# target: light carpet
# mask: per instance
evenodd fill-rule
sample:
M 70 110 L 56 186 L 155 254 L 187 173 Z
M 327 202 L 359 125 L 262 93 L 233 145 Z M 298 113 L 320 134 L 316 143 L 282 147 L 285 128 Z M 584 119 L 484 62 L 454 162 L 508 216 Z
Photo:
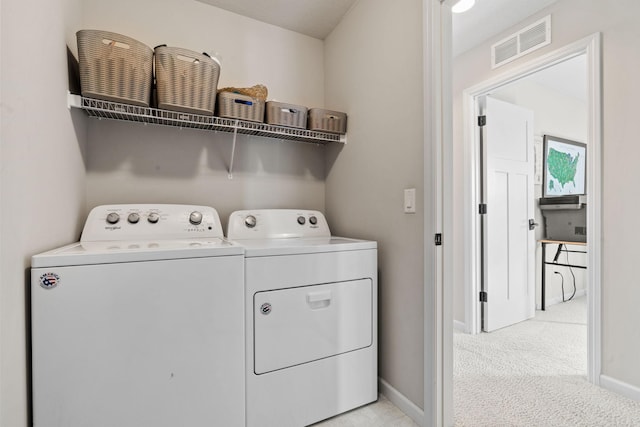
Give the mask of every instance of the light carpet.
M 586 297 L 548 307 L 547 312 L 537 311 L 535 318 L 494 332 L 475 335 L 454 333 L 454 410 L 455 426 L 529 426 L 547 427 L 558 426 L 640 426 L 640 403 L 590 384 L 586 379 L 587 357 Z

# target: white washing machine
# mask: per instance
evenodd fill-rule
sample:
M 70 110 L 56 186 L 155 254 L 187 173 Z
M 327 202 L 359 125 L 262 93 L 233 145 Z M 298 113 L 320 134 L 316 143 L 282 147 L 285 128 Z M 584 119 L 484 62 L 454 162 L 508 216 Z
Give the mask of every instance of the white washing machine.
M 80 242 L 32 257 L 31 280 L 33 426 L 38 427 L 108 427 L 245 426 L 244 391 L 244 260 L 242 248 L 225 240 L 217 212 L 211 207 L 183 205 L 111 205 L 94 208 L 87 219 Z
M 296 210 L 254 210 L 233 212 L 229 220 L 227 237 L 245 247 L 246 331 L 246 406 L 248 427 L 298 427 L 305 426 L 377 400 L 377 242 L 332 237 L 324 216 L 318 211 Z

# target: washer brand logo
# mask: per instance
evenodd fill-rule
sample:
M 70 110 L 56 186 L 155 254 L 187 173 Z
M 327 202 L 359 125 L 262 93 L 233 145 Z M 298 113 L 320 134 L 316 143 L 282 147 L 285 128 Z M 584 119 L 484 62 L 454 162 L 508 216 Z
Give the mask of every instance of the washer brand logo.
M 105 229 L 108 230 L 118 230 L 122 228 L 119 226 L 106 226 Z
M 54 273 L 45 273 L 40 276 L 40 285 L 45 289 L 51 289 L 56 287 L 59 283 L 60 279 L 58 275 Z

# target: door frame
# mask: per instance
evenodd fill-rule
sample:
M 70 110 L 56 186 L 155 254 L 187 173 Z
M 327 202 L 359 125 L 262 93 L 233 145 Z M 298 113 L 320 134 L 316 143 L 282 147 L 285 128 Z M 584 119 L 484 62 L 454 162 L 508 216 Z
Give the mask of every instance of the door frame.
M 475 122 L 478 115 L 478 98 L 500 87 L 577 56 L 585 54 L 587 61 L 587 113 L 588 117 L 587 148 L 587 167 L 589 171 L 587 179 L 587 192 L 589 199 L 587 206 L 587 227 L 589 234 L 587 241 L 588 262 L 587 279 L 587 328 L 588 342 L 587 357 L 588 361 L 587 376 L 590 382 L 598 385 L 601 371 L 601 258 L 602 232 L 601 216 L 602 208 L 602 122 L 601 33 L 597 33 L 537 58 L 463 91 L 463 102 L 464 198 L 464 271 L 465 295 L 465 332 L 474 334 L 480 332 L 480 310 L 477 296 L 480 290 L 479 262 L 481 245 L 479 221 L 481 217 L 477 213 L 479 180 L 478 175 L 480 156 L 478 145 L 479 132 Z
M 453 277 L 451 273 L 454 269 L 452 244 L 453 240 L 452 205 L 453 172 L 451 167 L 453 163 L 452 132 L 452 113 L 453 107 L 451 71 L 451 7 L 455 0 L 424 0 L 423 5 L 423 51 L 424 159 L 424 270 L 423 296 L 424 316 L 424 379 L 424 403 L 421 415 L 414 418 L 420 425 L 437 427 L 452 425 L 453 419 Z M 440 245 L 433 242 L 436 234 L 441 236 Z

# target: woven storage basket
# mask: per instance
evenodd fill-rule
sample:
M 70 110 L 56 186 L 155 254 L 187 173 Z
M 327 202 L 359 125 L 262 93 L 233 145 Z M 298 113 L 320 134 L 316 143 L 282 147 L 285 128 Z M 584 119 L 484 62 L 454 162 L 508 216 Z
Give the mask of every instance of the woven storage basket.
M 286 104 L 280 102 L 268 101 L 266 104 L 266 123 L 276 125 L 300 128 L 306 129 L 307 121 L 307 113 L 308 109 L 306 107 L 292 104 Z
M 78 46 L 81 87 L 82 96 L 86 97 L 149 107 L 152 83 L 152 70 L 153 50 L 144 44 L 127 36 L 109 32 L 96 30 L 81 30 L 76 33 Z
M 245 95 L 229 92 L 220 92 L 218 95 L 218 115 L 221 117 L 234 118 L 246 120 L 250 121 L 263 122 L 265 102 L 261 100 Z
M 217 85 L 220 72 L 220 64 L 206 54 L 202 54 L 185 49 L 158 45 L 155 49 L 155 72 L 158 108 L 163 109 L 198 114 L 213 115 L 215 106 Z
M 346 134 L 346 127 L 347 117 L 346 113 L 316 108 L 309 109 L 309 129 L 311 130 L 342 134 Z

